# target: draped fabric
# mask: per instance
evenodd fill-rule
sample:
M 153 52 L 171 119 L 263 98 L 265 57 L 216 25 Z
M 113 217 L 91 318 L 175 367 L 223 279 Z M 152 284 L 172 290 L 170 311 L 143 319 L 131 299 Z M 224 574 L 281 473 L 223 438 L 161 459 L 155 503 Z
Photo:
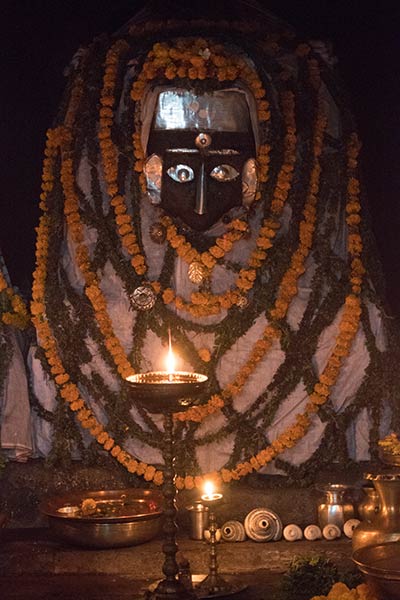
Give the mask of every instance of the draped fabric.
M 297 282 L 297 290 L 278 326 L 281 334 L 247 374 L 245 381 L 229 403 L 201 421 L 180 421 L 176 428 L 177 465 L 181 474 L 218 471 L 250 458 L 282 435 L 307 408 L 311 392 L 327 366 L 341 331 L 346 296 L 351 288 L 348 213 L 348 176 L 346 172 L 346 144 L 355 128 L 328 60 L 309 45 L 307 57 L 296 51 L 291 30 L 281 38 L 281 25 L 270 16 L 252 39 L 229 27 L 218 32 L 218 41 L 241 51 L 261 78 L 271 109 L 271 119 L 260 126 L 260 142 L 271 146 L 269 179 L 248 217 L 248 231 L 211 271 L 210 290 L 219 295 L 234 287 L 238 272 L 248 265 L 274 197 L 288 133 L 281 102 L 282 94 L 293 92 L 296 141 L 293 176 L 285 205 L 279 217 L 279 231 L 243 307 L 227 307 L 215 315 L 197 316 L 158 296 L 154 307 L 147 311 L 137 310 L 130 296 L 143 282 L 158 281 L 186 303 L 200 288 L 188 278 L 188 263 L 165 241 L 159 245 L 149 233 L 164 215 L 139 189 L 131 135 L 150 130 L 152 114 L 128 95 L 153 44 L 167 36 L 148 24 L 146 37 L 140 37 L 141 17 L 127 24 L 111 41 L 96 41 L 89 49 L 81 50 L 71 64 L 69 86 L 54 127 L 68 123 L 72 103 L 78 104 L 73 91 L 77 80 L 83 90 L 71 131 L 74 180 L 85 245 L 112 323 L 112 329 L 135 370 L 163 370 L 168 328 L 182 369 L 208 373 L 212 396 L 231 384 L 267 328 L 282 279 L 301 236 L 299 231 L 313 165 L 320 164 L 317 213 L 313 242 Z M 48 194 L 49 244 L 46 267 L 53 280 L 47 279 L 45 319 L 50 325 L 65 368 L 91 412 L 122 448 L 146 464 L 162 465 L 162 415 L 150 415 L 130 397 L 108 351 L 108 347 L 86 293 L 88 284 L 80 265 L 78 246 L 64 216 L 66 198 L 60 183 Z M 339 449 L 337 460 L 368 460 L 375 442 L 393 426 L 392 382 L 388 378 L 380 396 L 376 378 L 389 376 L 382 366 L 391 355 L 390 338 L 373 280 L 367 272 L 362 297 L 362 315 L 348 354 L 343 358 L 337 379 L 332 386 L 326 406 L 312 417 L 303 437 L 280 454 L 280 463 L 263 466 L 265 472 L 285 471 L 321 460 L 335 460 L 335 443 Z M 39 333 L 38 346 L 31 349 L 29 363 L 36 400 L 31 421 L 25 406 L 24 426 L 2 415 L 2 445 L 19 431 L 24 445 L 31 429 L 36 455 L 45 456 L 54 451 L 54 439 L 62 437 L 74 457 L 82 456 L 94 442 L 91 435 L 65 406 L 44 353 Z M 126 40 L 128 50 L 119 63 L 119 79 L 115 85 L 112 112 L 112 139 L 117 151 L 119 193 L 123 196 L 147 265 L 147 273 L 141 276 L 132 268 L 129 255 L 120 241 L 99 143 L 99 101 L 106 53 L 119 38 Z M 190 238 L 193 247 L 208 248 L 228 230 L 223 219 L 202 235 Z M 328 118 L 320 156 L 313 156 L 313 133 L 318 105 Z M 321 82 L 316 96 L 306 71 L 310 56 L 321 72 Z M 363 261 L 368 269 L 369 235 L 365 225 Z M 14 395 L 12 413 L 22 411 L 23 400 Z M 54 179 L 59 178 L 63 152 L 55 162 Z M 172 23 L 169 41 L 178 36 L 178 26 Z M 198 358 L 207 349 L 210 361 Z

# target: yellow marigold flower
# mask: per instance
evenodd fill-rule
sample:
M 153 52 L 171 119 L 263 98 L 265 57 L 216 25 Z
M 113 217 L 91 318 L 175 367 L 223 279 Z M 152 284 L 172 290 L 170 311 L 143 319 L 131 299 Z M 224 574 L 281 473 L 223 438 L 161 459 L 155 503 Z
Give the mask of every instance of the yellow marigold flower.
M 112 438 L 106 434 L 107 435 L 107 439 L 104 441 L 103 445 L 104 449 L 108 451 L 111 450 L 114 445 L 115 442 L 114 442 L 113 438 Z
M 194 477 L 194 484 L 197 489 L 202 489 L 204 485 L 204 480 L 203 476 L 199 475 L 198 475 Z
M 103 428 L 101 424 L 96 421 L 96 422 L 90 429 L 90 434 L 94 437 L 96 438 L 98 434 L 103 431 Z
M 136 473 L 137 469 L 138 463 L 135 459 L 131 458 L 128 462 L 126 466 L 128 472 L 132 473 Z
M 108 432 L 102 431 L 96 438 L 99 444 L 103 445 L 109 437 L 107 433 Z
M 317 383 L 314 387 L 314 390 L 316 394 L 323 396 L 328 396 L 329 394 L 329 388 L 324 384 Z
M 258 462 L 257 458 L 253 456 L 253 457 L 250 458 L 250 463 L 254 470 L 256 471 L 260 469 L 262 465 Z
M 177 76 L 180 78 L 186 78 L 188 74 L 188 69 L 186 66 L 182 65 L 178 67 L 177 72 Z
M 64 374 L 60 374 L 55 377 L 55 382 L 59 385 L 63 385 L 63 384 L 68 382 L 70 378 L 68 374 L 66 373 L 62 373 Z
M 139 475 L 143 475 L 145 472 L 148 466 L 147 463 L 141 462 L 139 462 L 138 465 L 137 470 L 137 474 Z
M 82 399 L 78 399 L 80 400 L 75 400 L 71 402 L 70 401 L 70 406 L 71 410 L 76 411 L 77 411 L 83 408 L 84 407 L 84 403 Z
M 203 362 L 209 362 L 211 359 L 211 355 L 210 351 L 206 348 L 200 348 L 198 352 L 199 356 Z
M 213 245 L 209 250 L 210 254 L 212 254 L 212 256 L 218 259 L 219 258 L 223 257 L 225 253 L 223 249 L 216 245 Z
M 217 394 L 213 394 L 210 399 L 209 402 L 210 406 L 211 406 L 217 409 L 220 408 L 222 408 L 224 405 L 224 400 Z
M 154 475 L 153 480 L 154 484 L 159 486 L 163 484 L 164 478 L 162 471 L 156 471 L 156 473 Z
M 166 68 L 165 73 L 165 78 L 171 80 L 175 78 L 177 74 L 177 69 L 175 65 L 170 65 Z
M 257 239 L 257 240 L 256 244 L 258 248 L 264 249 L 268 249 L 271 248 L 273 244 L 272 243 L 269 238 L 268 238 L 261 236 Z
M 30 305 L 31 311 L 31 313 L 34 315 L 41 315 L 45 311 L 45 307 L 44 303 L 35 301 L 36 302 L 31 302 L 31 307 Z
M 131 263 L 134 268 L 136 268 L 143 265 L 145 261 L 144 257 L 141 255 L 136 255 L 132 257 L 131 262 Z
M 224 469 L 221 469 L 221 476 L 224 483 L 229 483 L 232 479 L 232 473 L 230 470 L 226 469 L 222 468 Z
M 144 479 L 147 481 L 152 481 L 156 472 L 156 470 L 154 466 L 150 465 L 146 468 L 144 475 Z
M 185 307 L 186 306 L 185 303 L 181 297 L 177 296 L 175 299 L 175 304 L 177 309 L 179 310 L 183 310 Z
M 184 488 L 190 490 L 194 488 L 194 480 L 192 476 L 185 476 L 184 481 Z
M 184 477 L 178 476 L 175 479 L 175 485 L 177 490 L 183 490 L 185 487 L 185 482 L 183 478 Z
M 172 302 L 175 296 L 175 295 L 174 291 L 170 288 L 166 288 L 163 293 L 163 300 L 165 304 L 168 304 Z
M 321 405 L 325 403 L 326 401 L 326 397 L 321 395 L 317 393 L 312 393 L 310 396 L 310 401 L 315 405 Z
M 205 305 L 208 303 L 209 299 L 209 294 L 201 292 L 193 292 L 191 295 L 191 302 L 196 305 Z
M 215 266 L 216 262 L 216 259 L 208 252 L 203 252 L 200 257 L 201 257 L 201 260 L 205 266 L 211 269 Z

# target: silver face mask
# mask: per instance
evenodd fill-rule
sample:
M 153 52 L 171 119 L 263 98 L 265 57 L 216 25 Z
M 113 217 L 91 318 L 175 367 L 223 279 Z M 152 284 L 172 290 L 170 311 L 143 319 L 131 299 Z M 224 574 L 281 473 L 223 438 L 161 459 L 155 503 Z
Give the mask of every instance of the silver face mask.
M 145 166 L 148 194 L 153 203 L 160 204 L 168 214 L 178 218 L 195 230 L 206 231 L 233 207 L 243 204 L 248 208 L 254 199 L 257 183 L 255 163 L 255 144 L 247 95 L 243 90 L 231 89 L 199 95 L 187 90 L 163 90 L 158 96 L 147 148 L 150 155 Z

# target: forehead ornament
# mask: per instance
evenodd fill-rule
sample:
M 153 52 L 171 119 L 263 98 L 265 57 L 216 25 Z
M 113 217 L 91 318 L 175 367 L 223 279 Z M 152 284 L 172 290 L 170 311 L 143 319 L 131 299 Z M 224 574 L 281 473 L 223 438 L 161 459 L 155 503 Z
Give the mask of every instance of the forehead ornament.
M 212 143 L 212 139 L 211 135 L 204 133 L 200 133 L 195 139 L 195 144 L 197 148 L 202 149 L 208 148 L 211 144 Z

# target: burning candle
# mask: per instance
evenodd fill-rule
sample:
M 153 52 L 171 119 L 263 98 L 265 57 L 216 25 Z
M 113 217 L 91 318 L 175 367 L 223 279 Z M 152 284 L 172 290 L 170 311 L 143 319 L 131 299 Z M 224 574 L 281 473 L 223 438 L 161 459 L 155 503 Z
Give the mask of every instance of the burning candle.
M 207 503 L 214 502 L 221 500 L 223 496 L 222 494 L 214 491 L 214 486 L 213 482 L 210 481 L 206 481 L 204 485 L 204 493 L 201 497 L 202 500 Z
M 168 351 L 166 361 L 166 370 L 168 374 L 168 381 L 172 381 L 174 380 L 174 376 L 173 375 L 175 371 L 175 358 L 174 354 L 172 350 L 171 335 L 169 331 L 169 340 Z

